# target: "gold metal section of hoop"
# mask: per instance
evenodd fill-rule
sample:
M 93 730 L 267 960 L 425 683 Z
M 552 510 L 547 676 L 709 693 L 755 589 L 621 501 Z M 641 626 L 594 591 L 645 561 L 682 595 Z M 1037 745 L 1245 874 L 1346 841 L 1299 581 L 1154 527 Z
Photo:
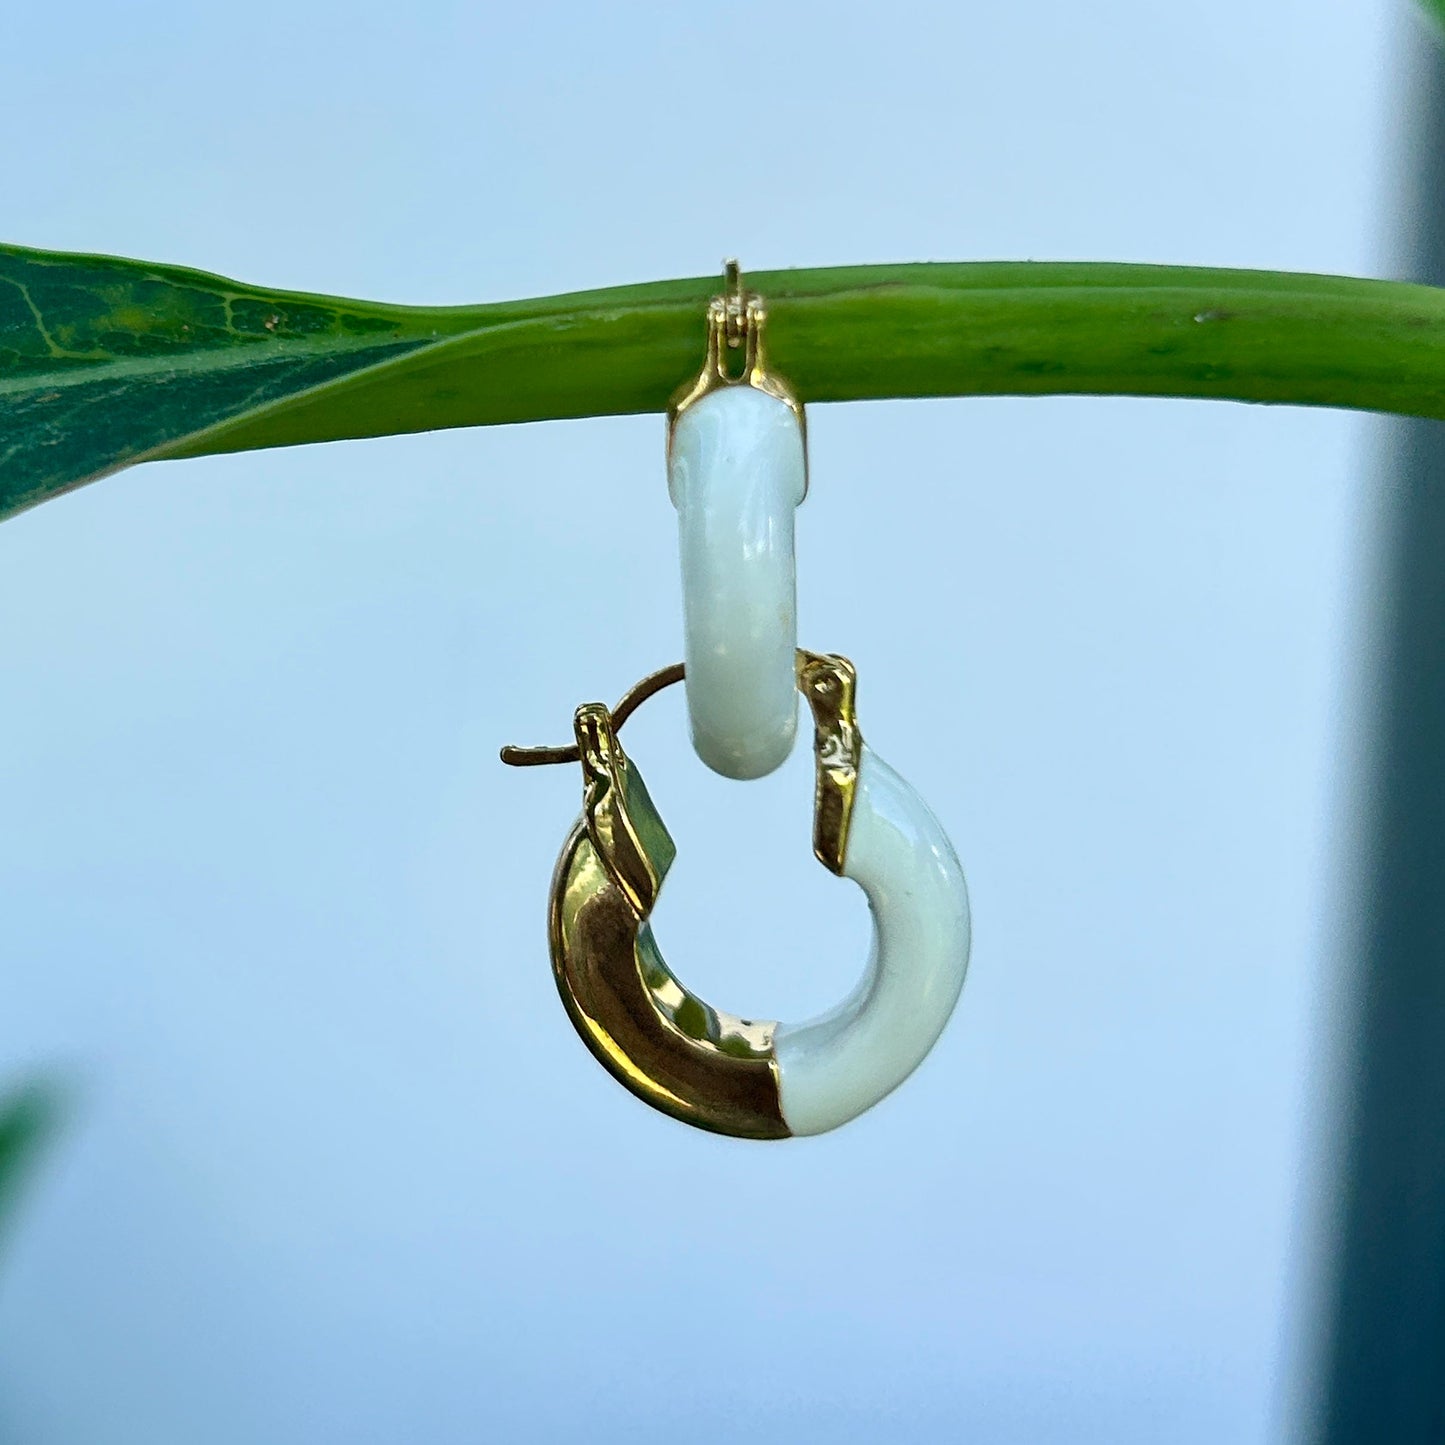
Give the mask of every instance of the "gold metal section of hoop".
M 815 726 L 814 750 L 815 756 L 814 852 L 819 861 L 837 876 L 843 873 L 863 747 L 863 740 L 856 716 L 857 671 L 846 657 L 817 654 L 799 649 L 796 664 L 798 686 L 810 706 Z
M 806 419 L 804 407 L 786 380 L 768 367 L 765 340 L 767 310 L 762 297 L 746 289 L 737 260 L 731 259 L 725 263 L 724 292 L 710 300 L 707 312 L 707 337 L 705 359 L 698 377 L 675 392 L 668 410 L 668 455 L 678 421 L 686 410 L 721 387 L 749 386 L 772 396 L 787 405 L 795 413 L 804 441 L 804 495 L 807 488 Z M 742 368 L 735 376 L 729 368 L 729 353 L 742 351 Z
M 572 1023 L 596 1059 L 633 1093 L 659 1110 L 694 1126 L 729 1135 L 762 1139 L 787 1137 L 790 1132 L 782 1116 L 771 1022 L 758 1023 L 716 1010 L 685 988 L 669 970 L 653 938 L 649 916 L 676 850 L 636 768 L 623 752 L 606 706 L 591 703 L 578 709 L 575 724 L 584 777 L 584 814 L 563 847 L 554 877 L 549 910 L 549 941 L 556 984 Z

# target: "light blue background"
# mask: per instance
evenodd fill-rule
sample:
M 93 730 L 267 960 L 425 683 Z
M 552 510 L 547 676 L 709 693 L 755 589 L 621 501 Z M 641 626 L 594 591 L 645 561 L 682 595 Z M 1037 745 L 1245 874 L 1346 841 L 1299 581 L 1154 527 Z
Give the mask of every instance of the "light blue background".
M 1358 693 L 1365 692 L 1372 425 L 1342 414 L 1210 404 L 1064 399 L 939 401 L 812 408 L 812 492 L 799 517 L 802 640 L 857 660 L 866 733 L 944 818 L 968 870 L 977 922 L 973 968 L 956 1021 L 916 1079 L 860 1123 L 820 1140 L 768 1148 L 691 1133 L 634 1104 L 578 1045 L 553 994 L 542 928 L 549 868 L 579 801 L 574 770 L 509 774 L 496 747 L 565 738 L 577 701 L 612 697 L 681 648 L 674 531 L 657 417 L 502 428 L 166 464 L 126 473 L 0 526 L 0 1081 L 47 1069 L 73 1081 L 71 1125 L 32 1192 L 0 1277 L 0 1438 L 24 1445 L 374 1445 L 466 1441 L 1254 1442 L 1283 1436 L 1322 1151 L 1317 1113 L 1334 1000 Z M 1118 259 L 1368 273 L 1382 270 L 1402 52 L 1420 39 L 1383 0 L 995 5 L 180 5 L 16 7 L 0 47 L 4 236 L 21 242 L 185 262 L 260 283 L 427 303 L 501 298 L 711 271 L 728 252 L 755 268 L 931 258 Z M 681 699 L 670 694 L 631 724 L 631 742 L 682 850 L 658 916 L 671 960 L 706 997 L 759 1016 L 796 1016 L 832 1002 L 862 965 L 864 905 L 808 856 L 808 758 L 748 788 L 707 775 L 686 748 Z

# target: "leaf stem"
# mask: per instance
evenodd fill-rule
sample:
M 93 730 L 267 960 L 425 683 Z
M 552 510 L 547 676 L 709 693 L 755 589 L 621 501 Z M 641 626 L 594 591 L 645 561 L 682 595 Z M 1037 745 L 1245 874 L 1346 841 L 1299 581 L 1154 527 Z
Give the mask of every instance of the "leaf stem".
M 0 277 L 24 294 L 9 333 L 0 308 L 0 516 L 136 461 L 472 425 L 658 411 L 701 364 L 706 299 L 718 290 L 718 277 L 628 286 L 527 301 L 453 308 L 415 308 L 266 291 L 179 268 L 0 247 Z M 1341 407 L 1445 418 L 1445 290 L 1400 282 L 1276 272 L 1120 264 L 1023 262 L 911 264 L 753 273 L 747 282 L 767 300 L 769 359 L 807 403 L 905 397 L 1072 394 L 1183 397 Z M 223 324 L 209 325 L 207 308 L 224 306 Z
M 1186 397 L 1333 406 L 1445 418 L 1445 290 L 1405 283 L 1298 274 L 1110 264 L 938 263 L 756 274 L 748 282 L 768 300 L 771 361 L 808 403 L 912 397 L 1075 394 Z M 290 401 L 199 440 L 181 455 L 434 428 L 664 410 L 672 391 L 700 366 L 703 306 L 718 283 L 705 279 L 620 288 L 505 306 L 429 313 L 458 335 Z M 334 392 L 346 393 L 348 417 L 339 417 Z

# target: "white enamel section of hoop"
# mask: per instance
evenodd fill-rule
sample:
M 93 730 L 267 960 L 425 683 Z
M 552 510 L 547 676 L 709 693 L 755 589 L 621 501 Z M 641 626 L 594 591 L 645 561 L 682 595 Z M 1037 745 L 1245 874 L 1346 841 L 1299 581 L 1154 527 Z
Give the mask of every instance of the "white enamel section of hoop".
M 853 993 L 831 1012 L 799 1025 L 779 1025 L 775 1037 L 781 1112 L 793 1135 L 819 1134 L 837 1127 L 871 1107 L 903 1081 L 930 1051 L 952 1012 L 964 982 L 970 947 L 970 914 L 965 880 L 959 861 L 943 829 L 919 796 L 899 775 L 865 746 L 861 757 L 842 876 L 856 880 L 867 896 L 873 923 L 873 944 L 866 973 Z
M 690 404 L 677 419 L 669 451 L 669 491 L 678 511 L 685 628 L 686 692 L 694 749 L 711 769 L 729 778 L 752 779 L 773 772 L 790 753 L 796 733 L 795 653 L 797 644 L 794 512 L 806 489 L 806 461 L 801 419 L 786 402 L 747 384 L 720 387 Z

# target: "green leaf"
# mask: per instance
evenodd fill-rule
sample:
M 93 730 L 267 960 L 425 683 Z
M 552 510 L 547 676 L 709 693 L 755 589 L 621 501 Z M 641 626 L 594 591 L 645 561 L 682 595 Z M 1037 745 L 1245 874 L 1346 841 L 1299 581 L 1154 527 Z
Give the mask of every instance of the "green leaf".
M 1421 7 L 1425 14 L 1435 22 L 1438 26 L 1445 27 L 1445 0 L 1420 0 Z
M 0 246 L 0 518 L 137 461 L 487 423 L 660 410 L 701 364 L 704 304 L 719 278 L 670 281 L 526 301 L 453 308 L 415 308 L 262 290 L 188 269 Z M 757 273 L 747 278 L 769 303 L 768 342 L 773 363 L 806 402 L 948 395 L 1131 394 L 1341 406 L 1445 417 L 1445 291 L 1403 283 L 1298 274 L 1149 266 L 1026 262 L 902 265 Z
M 42 1143 L 53 1131 L 59 1112 L 57 1095 L 51 1087 L 32 1083 L 17 1090 L 0 1102 L 0 1226 L 4 1223 L 10 1212 L 26 1173 Z

